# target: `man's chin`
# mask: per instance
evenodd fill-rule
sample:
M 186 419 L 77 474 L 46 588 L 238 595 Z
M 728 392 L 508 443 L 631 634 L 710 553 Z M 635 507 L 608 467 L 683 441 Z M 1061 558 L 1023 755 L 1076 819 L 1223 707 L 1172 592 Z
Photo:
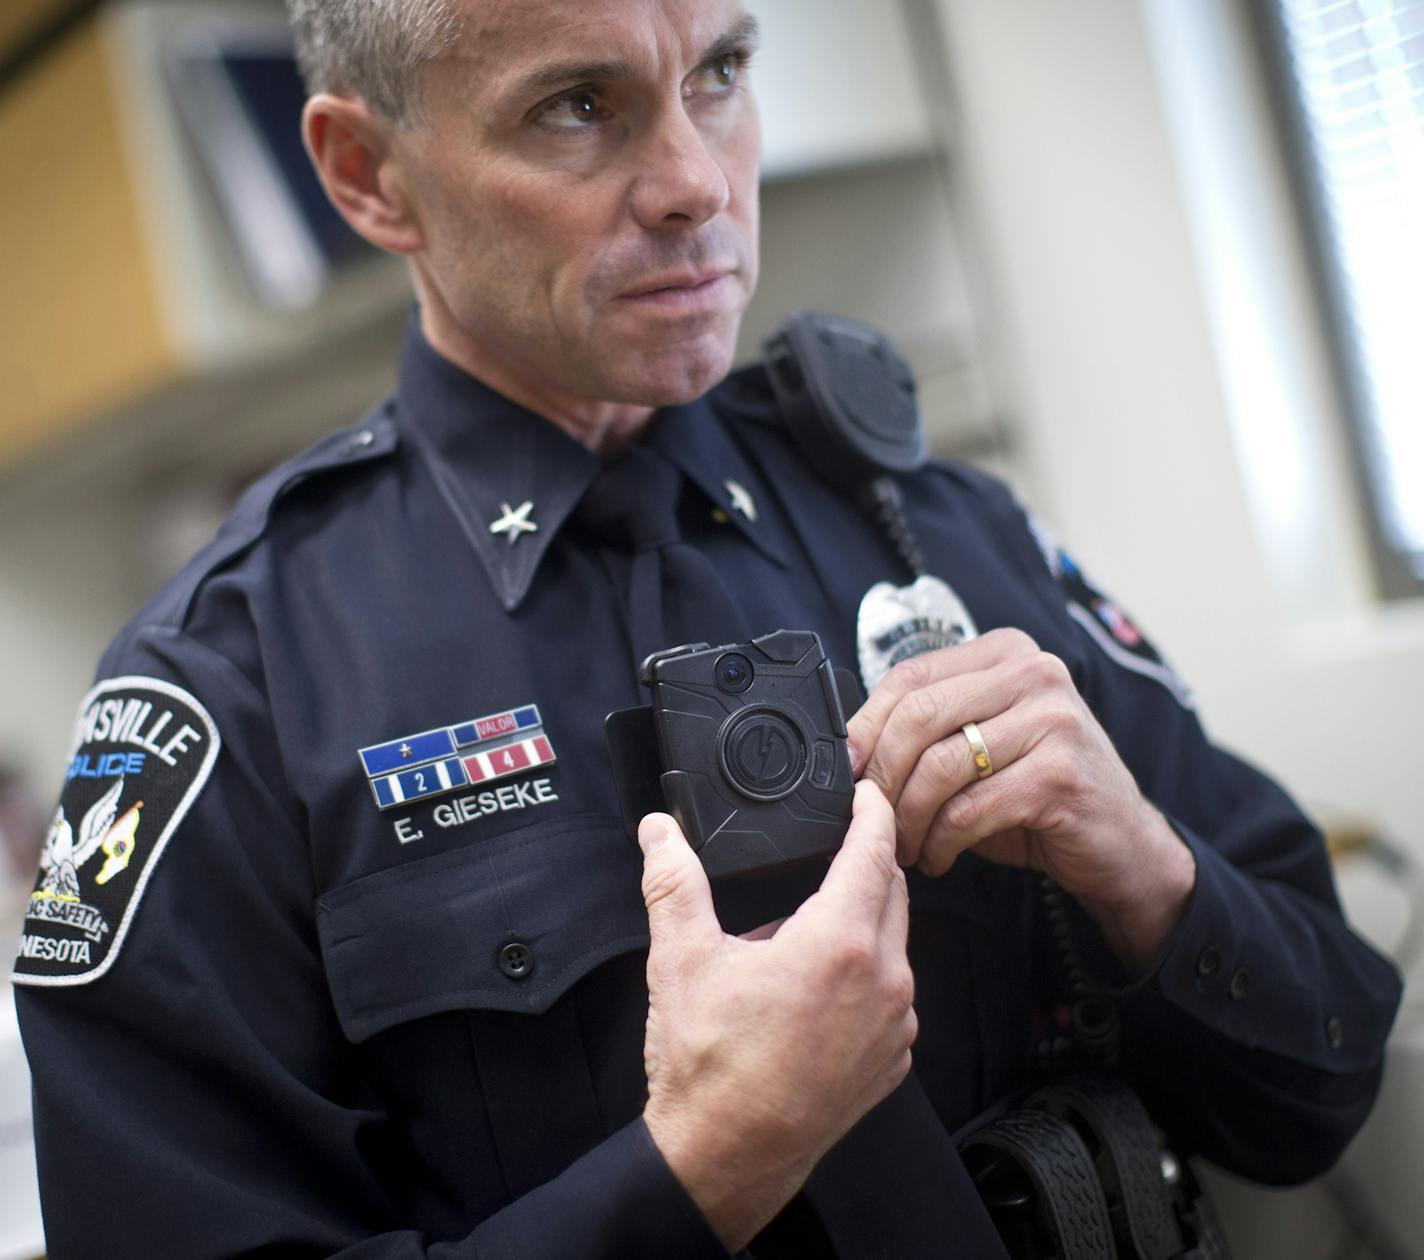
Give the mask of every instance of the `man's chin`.
M 679 346 L 640 356 L 610 381 L 610 400 L 651 407 L 664 407 L 680 405 L 693 401 L 724 380 L 733 366 L 735 346 L 735 329 L 733 335 L 698 339 Z

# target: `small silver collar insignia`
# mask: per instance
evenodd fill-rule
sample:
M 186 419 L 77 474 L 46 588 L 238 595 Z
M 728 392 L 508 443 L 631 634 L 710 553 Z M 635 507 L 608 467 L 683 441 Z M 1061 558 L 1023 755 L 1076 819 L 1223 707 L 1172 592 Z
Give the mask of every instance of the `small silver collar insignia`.
M 537 532 L 539 526 L 529 518 L 534 508 L 533 501 L 525 501 L 516 508 L 511 508 L 508 503 L 502 502 L 500 506 L 503 515 L 490 524 L 489 529 L 492 534 L 507 534 L 509 543 L 512 547 L 523 533 Z
M 732 508 L 740 513 L 749 522 L 754 523 L 757 519 L 757 511 L 753 498 L 746 488 L 735 480 L 727 479 L 724 484 L 730 496 Z

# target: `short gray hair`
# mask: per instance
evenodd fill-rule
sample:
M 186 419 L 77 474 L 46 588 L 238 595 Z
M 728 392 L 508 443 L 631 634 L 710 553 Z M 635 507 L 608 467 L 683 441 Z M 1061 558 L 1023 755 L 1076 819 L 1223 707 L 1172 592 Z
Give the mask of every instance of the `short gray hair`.
M 417 73 L 425 62 L 439 55 L 458 39 L 462 26 L 451 0 L 286 0 L 299 66 L 309 93 L 352 92 L 362 98 L 370 107 L 400 129 L 407 129 L 423 117 Z

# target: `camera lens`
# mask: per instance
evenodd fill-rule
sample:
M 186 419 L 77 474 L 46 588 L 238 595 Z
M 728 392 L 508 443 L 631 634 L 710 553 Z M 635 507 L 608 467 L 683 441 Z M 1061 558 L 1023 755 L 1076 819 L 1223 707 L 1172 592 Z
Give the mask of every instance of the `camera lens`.
M 746 691 L 751 685 L 753 678 L 753 668 L 749 659 L 739 653 L 727 653 L 720 657 L 716 663 L 714 674 L 717 686 L 725 692 L 736 694 Z

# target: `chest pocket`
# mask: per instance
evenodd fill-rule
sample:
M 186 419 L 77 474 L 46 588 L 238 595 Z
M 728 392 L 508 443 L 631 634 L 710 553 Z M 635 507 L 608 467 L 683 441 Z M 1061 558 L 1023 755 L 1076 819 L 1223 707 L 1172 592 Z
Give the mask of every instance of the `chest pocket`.
M 401 1114 L 433 1180 L 449 1176 L 449 1152 L 460 1151 L 459 1166 L 487 1169 L 449 1192 L 468 1216 L 451 1220 L 463 1227 L 555 1175 L 638 1110 L 641 1096 L 642 953 L 649 941 L 640 887 L 641 861 L 618 820 L 602 814 L 563 817 L 363 878 L 325 894 L 318 901 L 317 922 L 330 991 L 343 1031 L 352 1042 L 370 1042 L 384 1060 L 394 1049 L 401 1059 Z M 630 1031 L 613 1048 L 590 1041 L 581 1006 L 617 1007 Z M 620 1087 L 609 1098 L 610 1060 Z M 590 973 L 624 955 L 619 967 Z
M 618 954 L 647 948 L 649 933 L 640 891 L 640 860 L 618 821 L 602 814 L 564 818 L 484 840 L 469 847 L 373 874 L 322 895 L 317 906 L 318 931 L 333 1001 L 345 1035 L 358 1044 L 394 1024 L 462 1008 L 542 1015 L 587 972 Z

